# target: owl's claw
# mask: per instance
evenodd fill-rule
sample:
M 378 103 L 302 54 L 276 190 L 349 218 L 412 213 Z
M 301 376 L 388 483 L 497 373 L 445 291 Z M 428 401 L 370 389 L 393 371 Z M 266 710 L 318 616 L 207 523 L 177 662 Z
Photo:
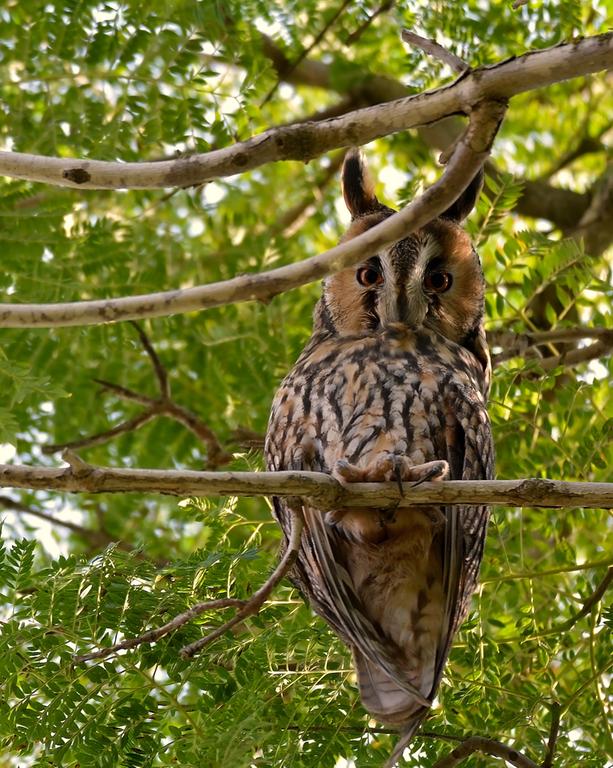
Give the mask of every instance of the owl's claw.
M 408 457 L 386 452 L 381 454 L 375 459 L 362 468 L 343 459 L 337 461 L 332 471 L 332 476 L 343 484 L 359 482 L 388 482 L 394 479 L 398 484 L 400 494 L 404 495 L 402 482 L 411 482 L 415 485 L 428 481 L 438 481 L 444 479 L 448 475 L 449 469 L 448 463 L 443 460 L 432 461 L 416 465 L 411 464 Z

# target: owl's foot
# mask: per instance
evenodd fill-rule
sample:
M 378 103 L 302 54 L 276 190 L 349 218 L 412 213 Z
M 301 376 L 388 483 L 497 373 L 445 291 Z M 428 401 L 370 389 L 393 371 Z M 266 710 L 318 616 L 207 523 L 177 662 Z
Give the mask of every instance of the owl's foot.
M 392 536 L 401 535 L 407 531 L 414 531 L 416 526 L 426 524 L 429 530 L 442 524 L 446 519 L 435 507 L 425 507 L 418 512 L 414 510 L 398 515 L 395 507 L 386 509 L 331 510 L 327 512 L 325 518 L 327 523 L 335 528 L 347 538 L 357 541 L 379 543 Z M 366 466 L 360 467 L 345 460 L 337 461 L 332 471 L 332 476 L 342 484 L 361 482 L 383 482 L 396 481 L 403 496 L 403 482 L 409 482 L 414 485 L 427 481 L 441 481 L 449 474 L 449 465 L 445 460 L 432 461 L 417 465 L 411 464 L 407 457 L 387 452 L 381 454 Z M 418 518 L 424 518 L 420 524 Z
M 427 481 L 441 481 L 448 475 L 449 469 L 448 463 L 443 460 L 432 461 L 417 465 L 411 464 L 407 457 L 385 452 L 381 454 L 373 461 L 364 467 L 360 467 L 343 460 L 337 461 L 332 471 L 332 476 L 343 484 L 358 482 L 387 482 L 395 480 L 399 483 L 401 492 L 403 482 L 421 483 Z

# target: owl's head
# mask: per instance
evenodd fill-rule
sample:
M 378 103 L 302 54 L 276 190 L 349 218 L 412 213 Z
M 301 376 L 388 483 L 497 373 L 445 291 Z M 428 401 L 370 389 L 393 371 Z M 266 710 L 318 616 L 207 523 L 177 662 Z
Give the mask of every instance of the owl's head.
M 482 185 L 482 174 L 478 174 L 456 201 L 441 215 L 410 236 L 354 267 L 346 269 L 326 279 L 318 313 L 320 322 L 333 333 L 344 334 L 374 333 L 393 323 L 401 323 L 413 329 L 428 328 L 469 349 L 486 368 L 488 362 L 483 327 L 484 297 L 484 281 L 479 259 L 467 234 L 460 225 L 473 208 Z M 379 202 L 374 192 L 374 184 L 359 150 L 349 150 L 342 169 L 343 197 L 352 217 L 351 225 L 343 240 L 351 239 L 393 214 L 394 210 Z

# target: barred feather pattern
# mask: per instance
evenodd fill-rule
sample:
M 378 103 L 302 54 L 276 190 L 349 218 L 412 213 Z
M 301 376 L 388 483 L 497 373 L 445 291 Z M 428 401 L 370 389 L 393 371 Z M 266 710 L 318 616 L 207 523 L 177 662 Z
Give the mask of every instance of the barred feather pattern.
M 313 335 L 273 400 L 265 447 L 267 465 L 270 470 L 313 470 L 333 474 L 340 482 L 397 480 L 400 484 L 431 479 L 490 479 L 493 475 L 494 453 L 486 404 L 491 370 L 483 326 L 484 282 L 479 259 L 460 223 L 475 203 L 481 181 L 477 176 L 450 209 L 415 233 L 355 267 L 327 278 L 315 312 Z M 477 582 L 488 521 L 487 507 L 425 505 L 408 508 L 319 510 L 304 499 L 302 506 L 305 523 L 300 552 L 290 577 L 316 611 L 351 648 L 363 706 L 378 720 L 401 727 L 406 740 L 415 730 L 433 702 L 454 637 L 467 612 Z M 345 239 L 356 236 L 394 213 L 379 201 L 360 152 L 350 150 L 343 166 L 343 194 L 353 220 Z M 274 513 L 288 540 L 291 515 L 286 500 L 274 499 Z
M 365 707 L 383 721 L 403 724 L 417 713 L 424 714 L 435 693 L 453 637 L 465 615 L 477 581 L 488 516 L 487 508 L 466 506 L 388 510 L 354 510 L 357 518 L 371 517 L 381 540 L 364 540 L 326 522 L 331 516 L 307 505 L 304 509 L 306 526 L 299 558 L 291 578 L 315 609 L 353 650 Z M 471 353 L 429 330 L 413 331 L 399 324 L 376 334 L 339 337 L 316 333 L 274 399 L 265 452 L 269 469 L 331 471 L 340 458 L 366 465 L 383 452 L 405 455 L 416 465 L 435 459 L 448 460 L 452 479 L 491 478 L 493 465 L 493 449 L 482 387 L 483 371 Z M 289 533 L 289 513 L 284 501 L 275 499 L 274 512 L 284 532 Z M 384 708 L 376 693 L 383 686 L 389 704 Z

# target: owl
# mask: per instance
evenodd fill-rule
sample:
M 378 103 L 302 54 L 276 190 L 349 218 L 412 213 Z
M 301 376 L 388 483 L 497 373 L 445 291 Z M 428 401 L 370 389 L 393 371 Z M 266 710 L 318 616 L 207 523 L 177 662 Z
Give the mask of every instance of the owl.
M 449 479 L 491 479 L 493 470 L 493 447 L 486 405 L 491 368 L 484 330 L 484 280 L 478 256 L 460 223 L 474 206 L 482 181 L 480 173 L 451 207 L 417 232 L 360 263 L 327 278 L 314 313 L 313 335 L 273 400 L 265 447 L 269 470 L 311 470 L 330 474 L 341 483 L 395 481 L 401 485 Z M 311 605 L 351 649 L 363 707 L 378 721 L 400 727 L 410 737 L 432 705 L 455 634 L 466 614 L 477 581 L 489 512 L 484 506 L 435 506 L 319 510 L 309 502 L 274 498 L 274 513 L 288 541 L 291 514 L 287 504 L 301 504 L 305 525 L 298 558 L 290 577 Z M 351 239 L 395 213 L 375 196 L 374 185 L 360 151 L 349 150 L 342 171 L 343 196 L 353 219 L 344 239 Z

